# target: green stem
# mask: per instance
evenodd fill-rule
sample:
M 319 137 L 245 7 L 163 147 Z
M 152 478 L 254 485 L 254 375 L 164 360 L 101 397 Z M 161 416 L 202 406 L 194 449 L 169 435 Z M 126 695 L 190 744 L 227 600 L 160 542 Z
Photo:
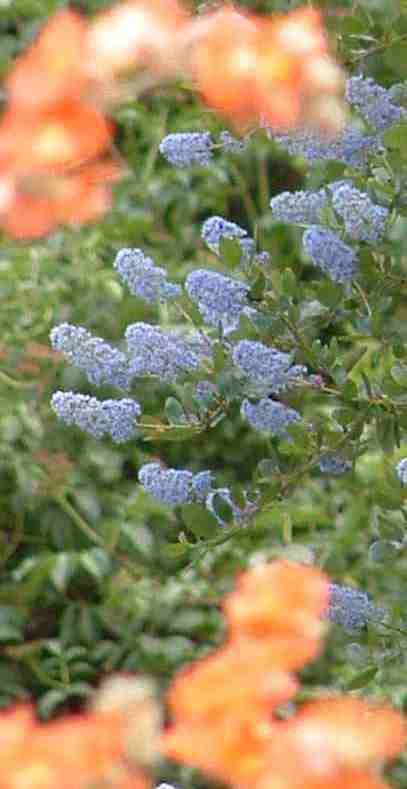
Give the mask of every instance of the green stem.
M 61 508 L 70 518 L 81 531 L 93 542 L 101 547 L 106 548 L 103 538 L 93 529 L 75 509 L 69 502 L 63 494 L 55 495 L 55 500 Z

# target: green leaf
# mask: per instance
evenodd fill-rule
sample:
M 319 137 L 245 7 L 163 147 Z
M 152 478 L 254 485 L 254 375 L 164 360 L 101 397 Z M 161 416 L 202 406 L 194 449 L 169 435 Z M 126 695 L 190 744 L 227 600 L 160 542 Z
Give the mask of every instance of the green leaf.
M 229 267 L 233 268 L 239 265 L 241 261 L 242 254 L 242 250 L 240 244 L 236 239 L 232 239 L 224 236 L 220 239 L 219 246 L 219 252 L 222 259 Z
M 111 567 L 111 562 L 109 557 L 103 549 L 96 547 L 81 553 L 80 558 L 80 563 L 87 572 L 93 577 L 99 580 L 103 579 L 107 575 L 109 574 Z
M 43 720 L 48 720 L 54 713 L 58 707 L 64 703 L 69 695 L 69 690 L 68 689 L 54 689 L 49 691 L 39 699 L 37 706 L 37 710 L 39 717 Z
M 78 563 L 77 555 L 67 552 L 61 552 L 56 557 L 50 573 L 50 577 L 54 585 L 59 592 L 64 592 L 77 567 Z
M 203 538 L 208 538 L 215 535 L 218 525 L 216 519 L 203 505 L 195 504 L 186 504 L 181 509 L 181 513 L 182 519 L 187 529 L 193 533 L 196 537 Z
M 395 420 L 393 415 L 384 413 L 385 414 L 378 414 L 376 418 L 376 432 L 378 441 L 382 449 L 386 454 L 390 454 L 394 451 L 396 443 L 395 432 Z
M 168 397 L 165 402 L 165 414 L 167 419 L 169 423 L 173 425 L 186 424 L 187 422 L 186 416 L 182 405 L 180 401 L 174 397 Z
M 369 666 L 369 667 L 355 674 L 352 679 L 348 682 L 346 686 L 347 690 L 354 690 L 359 689 L 365 687 L 368 683 L 372 681 L 376 675 L 378 670 L 378 666 Z

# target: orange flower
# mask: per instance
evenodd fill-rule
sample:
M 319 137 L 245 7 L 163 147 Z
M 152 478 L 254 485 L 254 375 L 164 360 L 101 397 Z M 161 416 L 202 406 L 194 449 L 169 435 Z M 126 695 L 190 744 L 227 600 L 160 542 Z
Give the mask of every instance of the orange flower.
M 166 757 L 202 770 L 215 778 L 236 785 L 252 785 L 256 778 L 264 773 L 268 745 L 273 729 L 271 724 L 264 718 L 258 718 L 255 713 L 250 716 L 250 708 L 243 719 L 232 710 L 210 723 L 195 724 L 187 719 L 169 728 L 161 738 L 161 751 Z
M 67 101 L 32 115 L 27 115 L 18 110 L 10 109 L 3 116 L 0 123 L 0 160 L 13 174 L 30 173 L 49 173 L 76 166 L 85 160 L 92 159 L 106 149 L 112 138 L 112 126 L 97 110 L 77 101 Z
M 226 6 L 218 11 L 199 18 L 191 27 L 189 59 L 189 69 L 205 101 L 216 110 L 226 115 L 243 127 L 263 121 L 277 128 L 290 128 L 304 122 L 317 122 L 317 110 L 310 103 L 310 97 L 319 104 L 324 103 L 326 96 L 337 97 L 336 114 L 332 108 L 331 126 L 333 130 L 340 128 L 340 95 L 344 87 L 342 73 L 328 55 L 327 41 L 323 29 L 320 14 L 312 9 L 300 9 L 285 15 L 274 16 L 270 19 L 237 12 L 232 6 Z
M 297 690 L 297 683 L 292 676 L 282 671 L 273 661 L 272 647 L 266 651 L 247 641 L 230 641 L 215 653 L 182 671 L 173 681 L 167 699 L 173 715 L 184 720 L 216 721 L 223 715 L 233 711 L 234 715 L 242 717 L 249 715 L 255 717 L 259 714 L 269 714 L 272 708 L 293 698 Z
M 330 776 L 328 781 L 325 776 L 323 779 L 306 777 L 301 771 L 298 764 L 288 765 L 289 754 L 286 754 L 286 769 L 281 772 L 269 767 L 263 776 L 250 787 L 244 789 L 390 789 L 387 783 L 382 782 L 379 778 L 363 772 L 355 771 L 340 772 Z
M 15 196 L 5 212 L 0 212 L 0 226 L 11 236 L 22 239 L 43 237 L 61 223 L 74 224 L 99 219 L 111 206 L 111 183 L 119 178 L 121 173 L 120 166 L 112 160 L 105 161 L 97 161 L 71 173 L 56 175 L 38 175 L 20 178 L 15 184 Z
M 315 568 L 297 565 L 284 560 L 265 565 L 259 566 L 241 575 L 238 579 L 236 590 L 225 598 L 223 605 L 232 636 L 236 634 L 259 639 L 265 639 L 275 635 L 288 636 L 298 636 L 305 639 L 318 639 L 322 634 L 324 626 L 320 620 L 328 603 L 328 583 L 323 574 Z
M 191 44 L 190 57 L 190 69 L 205 102 L 216 110 L 233 118 L 238 124 L 245 125 L 257 115 L 257 41 L 258 29 L 253 17 L 236 11 L 232 6 L 226 6 L 217 11 L 200 17 L 194 24 L 194 39 Z
M 166 74 L 176 71 L 178 57 L 177 36 L 184 26 L 188 18 L 185 10 L 178 4 L 177 0 L 130 0 L 118 4 L 113 8 L 98 15 L 90 25 L 86 43 L 90 70 L 99 79 L 109 79 L 129 69 L 144 67 Z
M 85 45 L 86 23 L 80 15 L 70 10 L 63 9 L 54 14 L 42 30 L 33 45 L 16 61 L 6 79 L 5 85 L 9 100 L 15 108 L 26 110 L 42 110 L 53 103 L 68 100 L 79 100 L 88 84 L 89 77 L 84 66 L 83 54 Z
M 101 778 L 110 767 L 122 758 L 126 722 L 122 716 L 109 714 L 99 715 L 70 716 L 59 722 L 47 724 L 41 724 L 35 721 L 28 705 L 0 715 L 0 756 L 1 768 L 0 785 L 1 789 L 56 789 L 80 789 L 84 782 Z
M 282 734 L 282 744 L 286 735 L 291 742 L 300 762 L 309 771 L 315 774 L 322 773 L 333 765 L 337 768 L 361 770 L 374 767 L 384 761 L 395 758 L 403 749 L 406 733 L 402 718 L 398 713 L 387 707 L 371 706 L 356 698 L 347 696 L 316 701 L 305 705 L 295 717 L 286 724 L 286 733 Z M 284 744 L 279 748 L 284 754 Z

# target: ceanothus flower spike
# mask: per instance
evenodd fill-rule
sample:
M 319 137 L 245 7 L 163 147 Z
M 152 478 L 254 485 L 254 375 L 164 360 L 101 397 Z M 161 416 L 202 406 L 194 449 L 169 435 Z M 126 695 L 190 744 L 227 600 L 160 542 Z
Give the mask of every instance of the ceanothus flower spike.
M 170 134 L 163 138 L 159 146 L 159 149 L 161 153 L 169 163 L 176 167 L 185 168 L 196 165 L 204 167 L 208 165 L 211 161 L 213 144 L 211 136 L 209 132 L 187 132 L 185 133 L 176 133 Z
M 291 425 L 300 422 L 301 418 L 298 412 L 280 402 L 268 398 L 264 398 L 254 404 L 246 399 L 242 401 L 241 410 L 241 415 L 254 429 L 274 435 L 282 438 L 291 439 L 286 429 Z
M 196 502 L 204 503 L 212 487 L 212 474 L 208 470 L 194 475 L 191 471 L 164 468 L 160 463 L 153 462 L 145 464 L 140 468 L 138 476 L 139 482 L 148 493 L 159 502 L 165 504 L 173 506 Z
M 190 341 L 172 332 L 165 332 L 158 327 L 142 322 L 138 322 L 127 327 L 125 335 L 129 354 L 131 375 L 135 377 L 156 376 L 165 382 L 173 382 L 181 375 L 196 369 L 200 366 L 203 356 L 203 344 L 199 349 L 196 341 Z
M 356 276 L 358 269 L 358 259 L 353 249 L 342 241 L 335 233 L 328 229 L 318 225 L 314 225 L 305 231 L 303 237 L 303 247 L 305 252 L 311 259 L 314 265 L 318 267 L 334 281 L 345 284 L 350 282 Z
M 221 325 L 224 331 L 230 331 L 237 328 L 242 312 L 249 306 L 247 297 L 249 289 L 245 283 L 206 269 L 198 269 L 191 272 L 186 279 L 186 290 L 191 299 L 196 303 L 203 318 L 208 324 L 216 326 Z
M 300 365 L 291 365 L 291 355 L 280 351 L 256 341 L 242 340 L 233 347 L 232 357 L 234 363 L 248 380 L 255 388 L 272 393 L 277 393 L 287 388 L 306 372 L 306 368 Z
M 140 298 L 149 303 L 153 303 L 159 300 L 164 300 L 178 296 L 181 292 L 180 286 L 167 282 L 167 272 L 163 268 L 155 266 L 153 260 L 145 255 L 141 249 L 122 248 L 117 254 L 113 265 L 124 283 L 128 286 L 130 293 Z
M 367 194 L 358 190 L 350 183 L 341 181 L 327 186 L 332 194 L 332 205 L 337 214 L 343 219 L 346 231 L 349 237 L 355 240 L 375 244 L 380 241 L 384 234 L 389 213 L 388 209 L 373 203 Z
M 384 620 L 385 616 L 385 611 L 371 602 L 367 594 L 355 588 L 332 583 L 329 587 L 329 604 L 327 614 L 327 618 L 331 621 L 340 625 L 349 632 L 359 631 L 364 627 L 371 622 L 379 622 Z
M 398 122 L 407 118 L 407 111 L 393 102 L 391 95 L 388 90 L 378 84 L 371 78 L 364 78 L 361 74 L 348 79 L 346 85 L 346 98 L 349 103 L 358 109 L 372 127 L 379 131 L 383 131 Z
M 67 323 L 63 323 L 51 329 L 50 337 L 53 350 L 60 352 L 73 364 L 78 368 L 84 371 L 90 383 L 97 385 L 109 384 L 123 390 L 130 388 L 132 378 L 129 367 L 129 361 L 126 355 L 100 338 L 93 336 L 89 331 L 82 327 L 78 327 Z
M 94 397 L 77 393 L 57 391 L 52 396 L 51 405 L 58 418 L 68 425 L 75 425 L 99 440 L 108 434 L 117 443 L 123 443 L 136 436 L 137 428 L 136 422 L 141 413 L 141 408 L 138 402 L 129 398 L 118 400 L 109 399 L 101 401 Z
M 396 470 L 397 476 L 399 480 L 404 487 L 407 487 L 407 457 L 400 460 L 396 466 Z
M 286 191 L 279 194 L 272 198 L 270 202 L 274 218 L 279 221 L 294 224 L 315 224 L 320 221 L 319 212 L 327 205 L 328 197 L 325 189 L 321 189 L 317 191 L 302 191 L 290 192 Z

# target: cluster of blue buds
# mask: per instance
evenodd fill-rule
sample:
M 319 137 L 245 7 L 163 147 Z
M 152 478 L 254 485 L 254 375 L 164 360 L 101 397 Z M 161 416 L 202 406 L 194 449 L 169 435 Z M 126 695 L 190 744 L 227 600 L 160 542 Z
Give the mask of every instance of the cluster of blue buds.
M 332 453 L 330 453 L 322 456 L 318 464 L 319 468 L 322 473 L 337 476 L 344 474 L 352 468 L 352 463 L 348 460 Z
M 270 260 L 270 254 L 264 251 L 256 254 L 256 246 L 255 242 L 242 227 L 235 223 L 217 215 L 207 218 L 202 227 L 201 237 L 210 250 L 216 255 L 220 255 L 220 242 L 224 238 L 235 240 L 239 243 L 243 262 L 253 262 L 259 265 L 267 265 Z
M 380 241 L 385 231 L 389 214 L 389 210 L 372 202 L 368 195 L 354 187 L 350 182 L 342 181 L 327 186 L 332 194 L 332 205 L 337 214 L 342 218 L 347 235 L 354 240 L 375 244 Z
M 400 460 L 396 466 L 396 470 L 397 476 L 402 485 L 405 487 L 407 486 L 407 458 L 404 458 Z
M 144 465 L 139 470 L 138 479 L 143 488 L 158 502 L 172 506 L 190 503 L 204 503 L 212 488 L 212 474 L 207 470 L 194 475 L 191 471 L 164 468 L 161 464 L 152 462 Z
M 161 301 L 179 296 L 181 292 L 181 287 L 173 283 L 167 283 L 167 272 L 163 268 L 155 266 L 152 259 L 144 255 L 143 251 L 139 249 L 134 249 L 124 248 L 119 251 L 113 264 L 123 282 L 127 285 L 131 294 L 149 303 Z
M 142 322 L 138 322 L 127 327 L 125 334 L 130 361 L 130 369 L 132 377 L 156 376 L 166 382 L 173 382 L 180 376 L 198 368 L 203 360 L 198 344 L 195 339 L 189 340 L 173 332 L 166 332 L 156 326 Z
M 213 142 L 210 132 L 188 132 L 186 133 L 177 133 L 167 135 L 161 142 L 159 148 L 160 152 L 170 164 L 176 167 L 183 168 L 190 167 L 195 165 L 202 166 L 206 166 L 210 163 L 212 156 Z
M 60 352 L 75 366 L 84 371 L 90 383 L 97 385 L 108 384 L 123 390 L 129 390 L 132 376 L 130 370 L 129 361 L 125 354 L 107 343 L 103 339 L 93 336 L 87 329 L 66 323 L 62 323 L 51 330 L 50 337 L 53 350 Z
M 172 133 L 163 138 L 159 146 L 160 152 L 169 163 L 174 167 L 183 168 L 194 166 L 206 167 L 210 164 L 215 150 L 219 149 L 227 153 L 234 154 L 242 153 L 246 149 L 248 142 L 247 138 L 239 139 L 235 138 L 229 131 L 225 130 L 220 133 L 219 140 L 216 144 L 208 131 L 192 132 Z
M 277 221 L 292 224 L 317 224 L 320 220 L 320 211 L 327 205 L 327 194 L 324 188 L 317 191 L 309 191 L 283 192 L 271 199 L 270 204 L 273 212 L 273 216 Z
M 367 594 L 355 588 L 336 584 L 330 584 L 329 589 L 329 603 L 327 617 L 333 622 L 340 625 L 350 633 L 359 631 L 370 623 L 377 623 L 382 622 L 385 618 L 385 611 L 371 602 Z
M 372 78 L 365 78 L 361 75 L 348 78 L 346 85 L 346 98 L 349 103 L 358 110 L 372 127 L 378 131 L 384 131 L 395 123 L 399 122 L 407 118 L 407 113 L 405 109 L 395 104 L 389 91 L 376 83 Z
M 332 231 L 319 225 L 315 225 L 307 229 L 303 236 L 303 248 L 305 252 L 311 259 L 314 265 L 319 268 L 334 281 L 342 284 L 350 283 L 358 271 L 358 259 L 353 249 L 345 243 Z
M 301 157 L 311 163 L 334 160 L 342 162 L 355 169 L 364 168 L 372 152 L 379 152 L 382 148 L 381 141 L 374 135 L 366 134 L 356 127 L 349 124 L 344 131 L 333 139 L 321 137 L 315 132 L 296 130 L 290 133 L 280 134 L 269 132 L 269 136 L 291 155 Z
M 270 398 L 263 398 L 257 402 L 253 403 L 246 399 L 243 400 L 241 407 L 241 416 L 255 429 L 285 439 L 291 439 L 287 430 L 288 426 L 301 422 L 300 414 L 295 410 L 278 401 L 273 400 Z
M 307 372 L 303 365 L 292 365 L 292 359 L 291 355 L 277 350 L 258 341 L 242 340 L 234 346 L 232 354 L 233 362 L 252 386 L 251 391 L 274 393 L 280 392 L 292 385 Z
M 204 320 L 209 324 L 217 327 L 221 326 L 224 332 L 228 332 L 237 328 L 242 313 L 249 308 L 248 297 L 249 287 L 243 282 L 206 269 L 199 269 L 191 272 L 186 279 L 186 289 L 189 296 L 197 305 Z
M 138 402 L 128 398 L 117 400 L 110 399 L 101 401 L 94 397 L 77 393 L 57 391 L 52 396 L 51 405 L 58 418 L 68 425 L 75 425 L 99 440 L 108 434 L 115 443 L 122 443 L 128 441 L 137 435 L 137 419 L 141 413 L 141 408 Z

